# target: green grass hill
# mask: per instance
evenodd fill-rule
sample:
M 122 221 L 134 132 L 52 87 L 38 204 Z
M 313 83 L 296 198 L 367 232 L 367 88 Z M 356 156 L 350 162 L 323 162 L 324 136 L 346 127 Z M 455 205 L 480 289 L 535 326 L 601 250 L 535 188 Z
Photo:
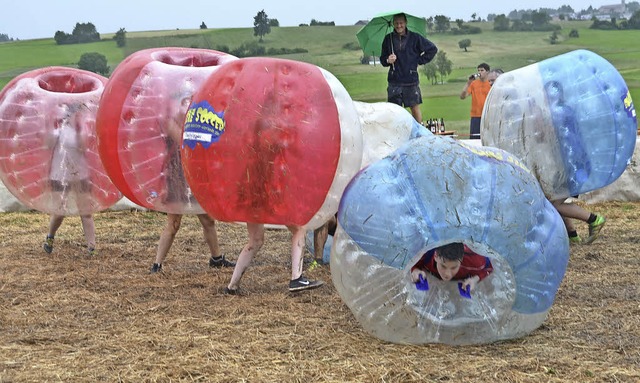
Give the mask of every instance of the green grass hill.
M 577 49 L 588 49 L 600 55 L 612 63 L 622 75 L 636 100 L 640 100 L 640 30 L 614 31 L 590 30 L 591 21 L 560 21 L 559 42 L 552 45 L 549 40 L 550 32 L 494 32 L 492 22 L 473 23 L 482 29 L 482 34 L 460 35 L 432 33 L 428 36 L 453 63 L 453 72 L 440 84 L 432 84 L 421 71 L 421 83 L 423 94 L 423 115 L 425 119 L 432 117 L 444 118 L 448 128 L 466 134 L 468 130 L 470 99 L 460 100 L 458 96 L 468 75 L 474 72 L 478 63 L 485 62 L 508 71 Z M 83 52 L 98 52 L 106 56 L 112 70 L 128 55 L 137 50 L 165 46 L 176 46 L 215 49 L 228 48 L 232 50 L 244 44 L 252 44 L 257 41 L 252 28 L 127 32 L 126 47 L 118 48 L 112 38 L 113 34 L 103 34 L 101 42 L 87 44 L 57 45 L 53 38 L 0 43 L 0 87 L 4 86 L 14 77 L 29 70 L 52 65 L 75 66 Z M 386 69 L 379 65 L 361 65 L 362 52 L 358 47 L 355 35 L 360 26 L 303 26 L 299 27 L 274 27 L 261 44 L 266 50 L 303 48 L 307 53 L 281 55 L 277 57 L 307 62 L 317 65 L 333 73 L 343 84 L 354 100 L 369 102 L 386 101 Z M 458 41 L 469 38 L 472 43 L 467 52 L 458 47 Z M 579 38 L 569 38 L 569 32 L 573 29 L 578 30 Z

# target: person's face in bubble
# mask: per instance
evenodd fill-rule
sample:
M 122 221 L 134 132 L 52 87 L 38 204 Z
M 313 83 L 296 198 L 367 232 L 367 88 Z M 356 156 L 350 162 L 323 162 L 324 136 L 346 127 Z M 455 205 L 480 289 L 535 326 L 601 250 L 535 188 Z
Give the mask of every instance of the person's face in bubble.
M 447 260 L 443 258 L 436 254 L 435 257 L 436 267 L 439 274 L 443 281 L 450 281 L 456 275 L 459 270 L 461 263 L 460 261 L 452 260 Z

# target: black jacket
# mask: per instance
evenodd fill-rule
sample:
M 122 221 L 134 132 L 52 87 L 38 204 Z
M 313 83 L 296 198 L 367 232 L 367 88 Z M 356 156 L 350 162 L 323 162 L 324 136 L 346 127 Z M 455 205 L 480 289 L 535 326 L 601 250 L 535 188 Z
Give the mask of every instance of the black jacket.
M 412 32 L 407 29 L 405 36 L 400 36 L 394 31 L 386 36 L 382 44 L 382 53 L 380 57 L 381 64 L 386 67 L 390 66 L 387 79 L 389 84 L 396 85 L 415 85 L 419 83 L 419 79 L 417 67 L 430 62 L 435 56 L 438 50 L 434 44 L 420 34 Z M 397 57 L 396 62 L 392 65 L 387 62 L 388 56 L 393 52 Z

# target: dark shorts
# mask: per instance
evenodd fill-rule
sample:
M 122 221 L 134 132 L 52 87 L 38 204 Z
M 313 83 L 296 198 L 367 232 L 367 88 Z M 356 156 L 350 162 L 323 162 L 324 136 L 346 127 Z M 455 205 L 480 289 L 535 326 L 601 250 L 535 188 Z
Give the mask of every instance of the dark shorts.
M 471 117 L 470 124 L 470 139 L 480 139 L 480 129 L 481 117 Z
M 66 190 L 75 190 L 81 193 L 87 193 L 91 192 L 91 185 L 88 179 L 81 179 L 83 180 L 73 181 L 64 184 L 60 181 L 56 180 L 50 180 L 50 186 L 52 191 L 57 192 L 62 192 Z
M 388 102 L 389 102 L 405 107 L 411 107 L 417 105 L 422 104 L 422 100 L 421 93 L 419 85 L 406 86 L 388 85 L 387 91 L 388 93 Z

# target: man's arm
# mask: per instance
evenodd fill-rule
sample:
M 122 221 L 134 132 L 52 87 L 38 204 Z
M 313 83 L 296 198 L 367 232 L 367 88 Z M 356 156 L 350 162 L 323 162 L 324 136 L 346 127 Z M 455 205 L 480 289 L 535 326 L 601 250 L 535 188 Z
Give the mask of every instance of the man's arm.
M 438 51 L 438 49 L 435 44 L 420 35 L 418 35 L 420 39 L 420 49 L 421 53 L 418 59 L 418 64 L 423 65 L 431 62 L 436 55 Z
M 460 95 L 460 99 L 464 100 L 470 93 L 469 90 L 469 88 L 474 80 L 474 79 L 469 78 L 464 87 L 463 90 Z
M 388 61 L 389 55 L 392 53 L 391 48 L 390 42 L 391 38 L 391 34 L 389 34 L 385 36 L 385 37 L 382 44 L 381 55 L 379 59 L 380 62 L 383 67 L 387 67 L 391 65 Z

